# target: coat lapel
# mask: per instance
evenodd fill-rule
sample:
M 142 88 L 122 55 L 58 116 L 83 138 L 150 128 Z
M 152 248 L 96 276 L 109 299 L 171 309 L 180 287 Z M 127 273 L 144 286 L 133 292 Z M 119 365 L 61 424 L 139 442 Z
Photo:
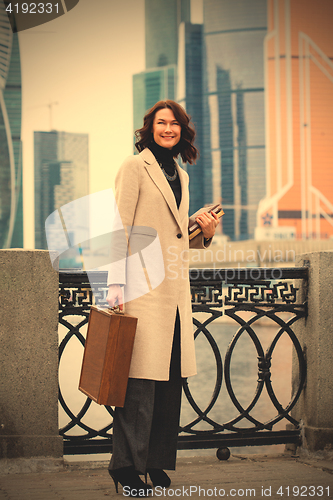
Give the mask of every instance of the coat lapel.
M 186 197 L 187 189 L 186 182 L 183 173 L 177 164 L 177 168 L 180 179 L 182 192 L 182 197 L 181 204 L 178 210 L 174 194 L 155 157 L 151 151 L 146 147 L 140 154 L 144 161 L 144 165 L 149 175 L 162 194 L 172 213 L 180 229 L 181 229 L 182 209 L 186 208 L 186 200 L 182 199 Z

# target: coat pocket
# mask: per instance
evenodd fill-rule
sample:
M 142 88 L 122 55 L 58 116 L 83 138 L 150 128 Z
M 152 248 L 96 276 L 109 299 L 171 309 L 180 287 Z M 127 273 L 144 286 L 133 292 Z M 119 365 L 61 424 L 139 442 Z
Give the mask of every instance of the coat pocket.
M 156 239 L 157 235 L 157 231 L 151 227 L 143 226 L 134 226 L 131 228 L 127 228 L 129 236 L 129 253 L 132 255 L 136 253 L 139 253 L 151 244 Z
M 126 302 L 139 297 L 153 290 L 164 280 L 165 274 L 162 249 L 158 235 L 156 230 L 150 227 L 142 226 L 134 226 L 131 228 L 127 228 L 129 239 L 129 256 L 127 259 L 127 285 L 125 291 Z

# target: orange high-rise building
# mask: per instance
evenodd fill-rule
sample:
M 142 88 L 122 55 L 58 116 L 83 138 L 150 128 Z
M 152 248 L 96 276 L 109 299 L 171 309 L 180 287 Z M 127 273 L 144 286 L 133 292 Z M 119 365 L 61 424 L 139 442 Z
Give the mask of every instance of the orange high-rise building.
M 333 0 L 268 0 L 268 33 L 265 39 L 266 150 L 266 198 L 260 201 L 257 217 L 256 239 L 278 238 L 327 238 L 333 236 L 333 31 L 332 27 L 333 15 Z

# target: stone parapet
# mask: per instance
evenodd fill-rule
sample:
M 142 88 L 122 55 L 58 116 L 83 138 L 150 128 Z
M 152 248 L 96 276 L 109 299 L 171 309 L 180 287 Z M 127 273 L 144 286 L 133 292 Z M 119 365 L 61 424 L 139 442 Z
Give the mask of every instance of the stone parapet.
M 2 383 L 0 385 L 0 460 L 17 459 L 36 457 L 51 457 L 57 460 L 63 456 L 63 446 L 58 427 L 58 273 L 52 268 L 48 251 L 43 250 L 29 251 L 14 249 L 12 250 L 0 250 L 0 297 L 1 311 L 0 334 L 0 370 Z
M 299 256 L 295 266 L 309 266 L 309 278 L 308 285 L 299 283 L 303 300 L 307 294 L 308 304 L 308 317 L 297 322 L 294 327 L 297 336 L 305 353 L 307 368 L 307 376 L 305 386 L 298 402 L 292 412 L 292 416 L 301 422 L 303 438 L 302 448 L 310 452 L 315 452 L 323 450 L 329 452 L 333 450 L 333 375 L 332 371 L 333 361 L 333 314 L 332 301 L 333 279 L 333 251 L 307 253 Z M 296 378 L 298 370 L 294 364 L 293 382 L 297 382 Z M 297 363 L 296 358 L 292 362 Z

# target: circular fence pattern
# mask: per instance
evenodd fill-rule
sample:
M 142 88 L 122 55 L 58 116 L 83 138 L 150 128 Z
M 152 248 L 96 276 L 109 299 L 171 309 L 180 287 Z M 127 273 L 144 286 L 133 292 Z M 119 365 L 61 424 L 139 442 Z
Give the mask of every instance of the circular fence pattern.
M 278 282 L 265 268 L 265 279 L 260 279 L 264 274 L 259 269 L 259 279 L 253 281 L 242 277 L 236 281 L 225 283 L 223 272 L 228 270 L 219 270 L 220 274 L 209 274 L 198 271 L 195 276 L 191 270 L 192 305 L 194 313 L 205 313 L 204 319 L 193 318 L 195 338 L 203 338 L 208 344 L 216 372 L 214 386 L 208 403 L 201 407 L 192 394 L 187 379 L 183 382 L 184 393 L 189 404 L 196 416 L 180 428 L 179 442 L 181 448 L 198 447 L 215 447 L 217 437 L 222 442 L 226 435 L 242 437 L 244 444 L 254 434 L 265 430 L 265 435 L 269 435 L 277 423 L 284 419 L 298 429 L 298 423 L 290 414 L 300 395 L 305 382 L 306 364 L 300 343 L 293 329 L 296 322 L 307 314 L 306 302 L 297 304 L 297 291 L 290 279 L 290 270 L 286 271 L 284 280 L 283 272 Z M 106 292 L 105 273 L 98 273 L 92 288 L 85 273 L 60 273 L 59 307 L 59 324 L 67 330 L 60 343 L 59 350 L 59 364 L 70 340 L 76 339 L 82 350 L 86 339 L 81 331 L 87 325 L 90 306 L 94 303 L 105 303 Z M 72 446 L 81 441 L 92 443 L 91 449 L 97 451 L 93 444 L 97 438 L 112 445 L 112 424 L 113 408 L 104 407 L 111 420 L 108 424 L 98 430 L 82 421 L 93 403 L 87 396 L 78 412 L 70 409 L 70 401 L 66 401 L 59 386 L 59 403 L 69 422 L 59 430 L 66 442 L 70 442 Z M 258 376 L 254 395 L 247 405 L 242 405 L 235 393 L 232 381 L 231 366 L 237 344 L 245 337 L 251 341 L 256 354 L 257 372 Z M 279 400 L 273 387 L 271 367 L 277 345 L 283 335 L 287 335 L 296 354 L 298 373 L 298 381 L 294 385 L 293 393 L 288 403 L 283 405 Z M 211 331 L 211 325 L 222 317 L 228 317 L 235 325 L 235 332 L 225 353 L 221 353 L 218 344 Z M 221 388 L 223 384 L 234 407 L 239 413 L 229 421 L 220 421 L 210 415 L 221 395 Z M 265 390 L 277 414 L 268 420 L 262 421 L 251 414 Z M 264 318 L 270 320 L 278 329 L 266 351 L 256 332 L 257 323 Z M 288 313 L 288 319 L 281 319 L 281 313 Z M 295 272 L 295 277 L 306 279 L 304 273 L 299 276 Z M 204 425 L 206 429 L 197 429 L 198 424 Z M 244 319 L 243 313 L 248 314 L 248 318 Z M 82 316 L 83 320 L 77 321 L 78 316 Z M 77 320 L 70 323 L 73 316 Z M 75 428 L 75 435 L 71 434 Z

